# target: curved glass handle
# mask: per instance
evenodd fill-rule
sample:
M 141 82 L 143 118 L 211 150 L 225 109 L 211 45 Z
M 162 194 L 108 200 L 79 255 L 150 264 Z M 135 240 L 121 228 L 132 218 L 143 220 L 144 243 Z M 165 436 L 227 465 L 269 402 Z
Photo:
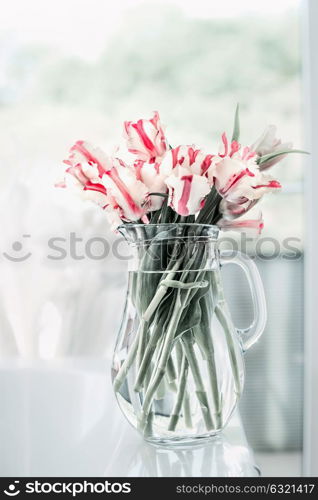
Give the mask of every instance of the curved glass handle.
M 234 256 L 232 251 L 227 251 L 225 250 L 220 252 L 220 262 L 221 266 L 228 264 L 236 264 L 244 270 L 248 281 L 252 297 L 254 312 L 254 318 L 252 323 L 249 327 L 242 329 L 237 329 L 239 335 L 242 343 L 242 347 L 244 351 L 248 350 L 259 338 L 263 332 L 266 324 L 267 314 L 265 295 L 262 281 L 256 265 L 252 259 L 246 255 L 240 252 L 236 252 Z

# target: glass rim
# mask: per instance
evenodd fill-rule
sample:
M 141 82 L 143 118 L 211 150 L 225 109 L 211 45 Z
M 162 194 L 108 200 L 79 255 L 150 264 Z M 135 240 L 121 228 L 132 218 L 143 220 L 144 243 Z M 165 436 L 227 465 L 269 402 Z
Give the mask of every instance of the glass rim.
M 209 224 L 204 224 L 193 222 L 195 223 L 179 222 L 168 222 L 166 223 L 132 223 L 120 224 L 117 228 L 117 230 L 124 229 L 133 228 L 146 227 L 150 228 L 159 227 L 165 227 L 169 226 L 173 227 L 190 226 L 210 228 L 219 233 L 220 229 L 217 225 Z
M 158 239 L 156 243 L 161 243 L 164 239 L 187 238 L 185 239 L 196 238 L 202 238 L 217 241 L 220 233 L 220 229 L 218 226 L 209 224 L 174 222 L 170 223 L 164 223 L 144 224 L 132 223 L 122 224 L 118 226 L 117 231 L 128 241 L 136 243 L 151 241 L 156 242 L 156 234 L 167 232 L 171 232 L 171 234 L 167 234 L 166 238 Z M 182 234 L 185 228 L 193 228 L 193 234 Z M 202 234 L 198 231 L 196 234 L 197 229 L 202 229 Z M 150 234 L 157 229 L 157 233 Z M 141 229 L 143 233 L 139 233 Z

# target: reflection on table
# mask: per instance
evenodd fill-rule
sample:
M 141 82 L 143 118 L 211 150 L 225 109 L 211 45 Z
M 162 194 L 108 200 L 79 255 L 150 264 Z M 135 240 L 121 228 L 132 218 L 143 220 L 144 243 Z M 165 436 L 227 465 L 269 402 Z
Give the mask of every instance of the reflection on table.
M 235 413 L 224 432 L 208 441 L 202 442 L 194 446 L 180 446 L 170 448 L 156 447 L 147 443 L 128 424 L 118 409 L 111 386 L 107 361 L 82 361 L 26 362 L 8 359 L 0 364 L 0 391 L 2 402 L 0 418 L 0 470 L 2 476 L 95 476 L 118 477 L 176 476 L 180 477 L 201 476 L 219 477 L 242 476 L 258 476 L 259 472 L 255 465 L 252 452 L 247 443 L 239 415 Z

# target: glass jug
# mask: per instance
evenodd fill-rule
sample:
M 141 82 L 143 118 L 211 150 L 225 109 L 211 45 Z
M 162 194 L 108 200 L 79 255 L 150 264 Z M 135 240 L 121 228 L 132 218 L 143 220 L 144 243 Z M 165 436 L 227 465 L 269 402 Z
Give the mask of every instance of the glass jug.
M 227 423 L 242 393 L 244 382 L 244 353 L 262 334 L 266 321 L 266 307 L 263 286 L 255 263 L 248 257 L 238 252 L 231 256 L 228 252 L 219 252 L 217 245 L 219 232 L 218 227 L 209 225 L 180 223 L 176 224 L 124 224 L 119 229 L 131 247 L 133 256 L 130 260 L 127 299 L 113 358 L 112 369 L 113 386 L 119 406 L 127 419 L 150 443 L 170 444 L 186 443 L 211 437 L 221 431 Z M 250 286 L 254 309 L 254 320 L 250 326 L 242 330 L 234 326 L 224 295 L 221 274 L 221 266 L 234 262 L 244 270 Z

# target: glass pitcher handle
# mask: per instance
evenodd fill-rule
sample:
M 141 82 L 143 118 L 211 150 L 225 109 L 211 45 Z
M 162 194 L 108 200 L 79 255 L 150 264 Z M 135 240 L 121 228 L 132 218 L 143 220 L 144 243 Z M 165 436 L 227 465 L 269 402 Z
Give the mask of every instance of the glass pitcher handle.
M 253 303 L 254 313 L 254 318 L 252 323 L 249 327 L 242 329 L 236 329 L 239 335 L 242 343 L 242 347 L 244 352 L 248 350 L 259 338 L 263 332 L 266 324 L 267 314 L 265 295 L 262 281 L 256 265 L 252 259 L 246 255 L 240 252 L 236 252 L 223 250 L 224 251 L 220 251 L 220 262 L 221 266 L 228 264 L 236 264 L 244 270 L 250 289 Z

